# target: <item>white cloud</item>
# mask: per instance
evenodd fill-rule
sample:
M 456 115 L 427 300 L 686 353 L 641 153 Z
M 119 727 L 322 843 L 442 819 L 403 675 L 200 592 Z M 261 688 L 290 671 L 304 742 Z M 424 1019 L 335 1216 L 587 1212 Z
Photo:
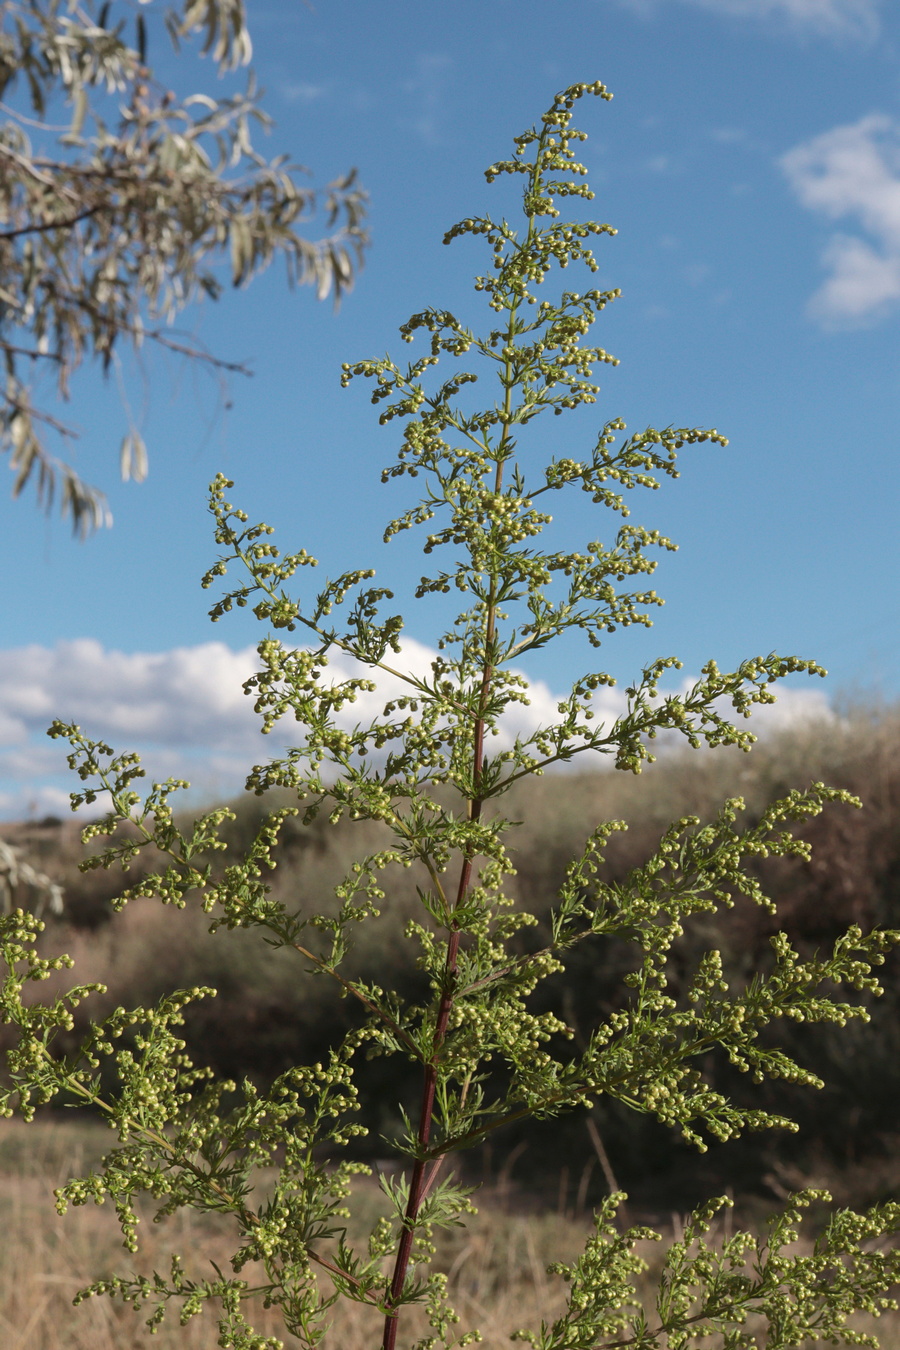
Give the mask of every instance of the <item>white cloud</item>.
M 440 53 L 422 54 L 416 59 L 414 73 L 402 83 L 404 91 L 409 97 L 409 125 L 426 145 L 438 146 L 443 138 L 443 127 L 446 95 L 451 72 L 454 64 L 450 56 Z
M 68 746 L 43 734 L 54 717 L 78 723 L 89 738 L 107 740 L 117 752 L 138 750 L 146 773 L 145 783 L 176 777 L 192 782 L 194 802 L 236 796 L 251 765 L 279 754 L 292 739 L 293 722 L 286 717 L 265 740 L 260 735 L 260 722 L 241 686 L 259 665 L 255 647 L 234 651 L 218 641 L 159 653 L 124 653 L 106 649 L 94 639 L 77 639 L 50 648 L 34 646 L 0 652 L 0 817 L 67 813 L 69 793 L 82 785 L 64 766 Z M 542 681 L 532 682 L 529 705 L 513 704 L 491 749 L 497 750 L 557 720 L 559 695 Z M 753 728 L 764 731 L 805 717 L 832 717 L 825 696 L 818 691 L 784 688 L 775 707 L 761 710 Z M 364 692 L 341 715 L 342 725 L 365 724 L 380 713 L 385 702 L 409 690 L 400 676 L 384 675 L 375 692 Z M 399 671 L 429 675 L 435 651 L 408 638 L 400 655 L 390 661 Z M 626 709 L 625 691 L 603 687 L 593 699 L 596 719 L 609 725 Z M 338 653 L 332 656 L 326 672 L 337 681 L 362 672 L 356 663 Z M 589 767 L 576 759 L 574 767 Z
M 808 689 L 788 686 L 784 686 L 777 691 L 777 703 L 759 707 L 754 713 L 751 726 L 755 734 L 761 737 L 795 726 L 816 722 L 828 722 L 835 723 L 839 720 L 832 709 L 827 696 L 823 690 L 815 688 Z
M 875 38 L 879 29 L 877 0 L 693 0 L 711 10 L 735 16 L 758 18 L 783 18 L 795 25 L 826 35 L 851 35 L 867 39 Z
M 63 789 L 41 784 L 36 786 L 26 796 L 14 791 L 0 791 L 0 820 L 17 820 L 26 817 L 36 820 L 50 816 L 66 819 L 70 810 L 69 794 Z
M 250 748 L 255 723 L 241 686 L 258 665 L 254 647 L 235 652 L 218 641 L 161 653 L 125 653 L 106 650 L 94 639 L 76 639 L 49 649 L 37 645 L 0 653 L 0 744 L 16 744 L 35 731 L 44 730 L 55 717 L 89 726 L 94 737 L 121 741 L 124 736 L 133 740 L 206 747 L 212 741 Z
M 727 145 L 731 145 L 744 143 L 748 139 L 747 133 L 743 128 L 725 127 L 720 127 L 712 130 L 710 134 L 712 140 L 720 144 Z
M 880 0 L 682 0 L 687 3 L 714 13 L 732 17 L 786 21 L 792 28 L 824 36 L 870 41 L 877 37 L 880 27 L 879 20 Z M 627 5 L 642 14 L 652 13 L 655 7 L 655 0 L 626 0 Z
M 325 86 L 303 81 L 282 81 L 279 86 L 279 92 L 286 102 L 309 104 L 317 101 L 326 96 L 328 91 Z
M 830 274 L 810 302 L 810 314 L 826 326 L 851 326 L 875 318 L 900 299 L 900 121 L 874 113 L 853 124 L 837 127 L 794 148 L 782 157 L 779 163 L 800 203 L 832 220 L 851 218 L 869 237 L 841 232 L 834 233 L 822 253 L 822 261 Z

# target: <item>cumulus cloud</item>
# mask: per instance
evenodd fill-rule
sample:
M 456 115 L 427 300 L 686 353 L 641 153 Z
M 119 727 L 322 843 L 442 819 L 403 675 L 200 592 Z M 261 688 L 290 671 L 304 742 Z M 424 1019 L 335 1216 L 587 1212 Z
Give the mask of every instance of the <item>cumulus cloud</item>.
M 850 35 L 866 39 L 875 38 L 879 29 L 877 0 L 693 0 L 709 10 L 743 17 L 782 18 L 799 27 L 829 36 Z
M 27 817 L 36 820 L 49 817 L 65 818 L 70 812 L 69 792 L 46 783 L 32 784 L 32 789 L 25 795 L 16 790 L 0 790 L 0 820 L 14 821 Z
M 850 219 L 865 235 L 834 232 L 822 253 L 822 261 L 829 274 L 810 302 L 810 314 L 826 326 L 853 326 L 880 316 L 900 300 L 900 122 L 890 117 L 874 113 L 853 124 L 838 127 L 795 147 L 782 157 L 779 163 L 800 203 L 832 220 Z
M 795 29 L 829 37 L 852 38 L 865 41 L 872 41 L 879 33 L 879 0 L 682 0 L 716 14 L 743 18 L 781 20 Z M 644 13 L 652 12 L 655 0 L 626 0 L 630 7 Z
M 239 793 L 251 765 L 278 754 L 292 741 L 293 722 L 287 716 L 265 740 L 260 734 L 260 721 L 241 686 L 259 666 L 255 647 L 234 651 L 218 641 L 156 653 L 125 653 L 107 649 L 94 639 L 77 639 L 48 648 L 36 645 L 0 652 L 0 817 L 12 819 L 30 815 L 63 814 L 68 810 L 68 793 L 81 785 L 65 768 L 66 745 L 44 736 L 54 717 L 79 724 L 90 738 L 107 740 L 117 752 L 138 750 L 149 781 L 176 777 L 192 782 L 195 801 L 225 798 Z M 529 688 L 530 705 L 513 704 L 491 748 L 498 750 L 557 720 L 560 695 L 542 681 L 534 681 Z M 759 731 L 811 717 L 832 717 L 825 695 L 818 691 L 784 688 L 775 706 L 760 710 Z M 375 692 L 364 692 L 340 714 L 344 726 L 364 725 L 381 713 L 385 702 L 409 690 L 399 675 L 383 674 Z M 399 671 L 429 675 L 435 651 L 409 638 L 394 663 Z M 593 705 L 598 722 L 612 723 L 627 707 L 623 689 L 598 689 Z M 354 661 L 333 653 L 326 672 L 335 682 L 363 673 Z
M 189 747 L 225 743 L 236 748 L 249 748 L 255 724 L 241 685 L 258 666 L 255 647 L 235 652 L 218 641 L 161 653 L 126 653 L 106 650 L 99 642 L 86 638 L 61 642 L 51 649 L 36 645 L 0 653 L 0 746 L 19 744 L 35 731 L 44 730 L 55 717 L 89 726 L 93 736 L 119 742 L 123 738 Z
M 446 92 L 453 64 L 452 57 L 442 53 L 430 53 L 417 56 L 412 74 L 404 81 L 403 88 L 410 101 L 410 125 L 415 133 L 426 145 L 437 146 L 442 142 Z
M 328 92 L 325 86 L 303 81 L 283 81 L 279 86 L 279 91 L 287 103 L 298 103 L 309 104 L 321 100 Z

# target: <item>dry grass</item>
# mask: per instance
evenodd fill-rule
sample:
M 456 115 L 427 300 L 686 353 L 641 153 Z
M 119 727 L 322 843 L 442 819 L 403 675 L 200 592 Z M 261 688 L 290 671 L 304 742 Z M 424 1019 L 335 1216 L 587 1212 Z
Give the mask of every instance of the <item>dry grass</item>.
M 0 1247 L 0 1342 L 5 1350 L 180 1350 L 212 1350 L 218 1337 L 213 1316 L 199 1316 L 182 1329 L 173 1316 L 152 1339 L 138 1313 L 102 1297 L 72 1308 L 75 1292 L 103 1274 L 167 1269 L 171 1250 L 183 1253 L 188 1274 L 211 1275 L 210 1258 L 226 1270 L 233 1247 L 226 1224 L 211 1216 L 182 1214 L 160 1229 L 148 1224 L 140 1230 L 141 1248 L 136 1259 L 124 1252 L 112 1208 L 89 1205 L 59 1217 L 53 1207 L 52 1189 L 97 1160 L 113 1139 L 105 1127 L 81 1124 L 0 1122 L 0 1214 L 5 1240 Z M 468 1228 L 455 1230 L 441 1252 L 440 1266 L 446 1271 L 463 1326 L 481 1326 L 487 1346 L 507 1346 L 509 1333 L 519 1326 L 536 1325 L 562 1308 L 566 1291 L 562 1281 L 545 1276 L 549 1262 L 573 1256 L 582 1245 L 588 1224 L 553 1214 L 524 1218 L 499 1206 L 473 1218 Z M 356 1305 L 338 1306 L 324 1346 L 350 1350 L 368 1350 L 380 1341 L 380 1317 Z M 373 1221 L 380 1210 L 380 1191 L 368 1181 L 357 1198 L 359 1225 Z M 298 1343 L 286 1335 L 276 1309 L 249 1314 L 257 1331 Z M 410 1319 L 404 1329 L 411 1337 L 428 1329 Z M 255 1279 L 249 1267 L 244 1276 Z
M 123 1251 L 115 1216 L 108 1207 L 81 1207 L 60 1218 L 53 1209 L 52 1188 L 97 1162 L 112 1138 L 104 1126 L 80 1123 L 0 1123 L 0 1214 L 5 1240 L 0 1246 L 0 1344 L 4 1350 L 213 1350 L 218 1341 L 214 1316 L 200 1315 L 181 1328 L 174 1314 L 152 1339 L 140 1315 L 103 1297 L 72 1308 L 74 1292 L 104 1274 L 167 1269 L 170 1251 L 183 1254 L 188 1275 L 210 1275 L 210 1259 L 226 1270 L 232 1248 L 225 1222 L 213 1216 L 182 1214 L 160 1229 L 149 1224 L 140 1230 L 141 1250 L 135 1259 Z M 591 1225 L 589 1214 L 527 1212 L 527 1196 L 494 1192 L 483 1198 L 479 1214 L 445 1238 L 436 1264 L 448 1274 L 451 1300 L 461 1315 L 461 1329 L 480 1327 L 486 1350 L 510 1350 L 510 1333 L 519 1327 L 537 1328 L 542 1320 L 552 1320 L 564 1307 L 566 1286 L 545 1270 L 552 1261 L 571 1260 L 581 1249 Z M 370 1350 L 381 1341 L 379 1315 L 351 1304 L 337 1305 L 322 1350 Z M 372 1181 L 362 1181 L 354 1196 L 355 1222 L 362 1232 L 382 1212 L 380 1192 Z M 880 1334 L 883 1350 L 900 1350 L 900 1315 L 874 1323 L 867 1319 L 858 1327 Z M 277 1310 L 247 1310 L 257 1331 L 299 1344 L 284 1332 Z M 405 1323 L 400 1343 L 408 1345 L 427 1332 L 424 1320 L 413 1314 Z M 645 1244 L 644 1256 L 658 1265 L 662 1245 Z M 673 1214 L 665 1238 L 681 1237 L 681 1220 Z M 649 1312 L 653 1302 L 652 1268 L 644 1289 Z M 719 1341 L 704 1342 L 715 1350 Z

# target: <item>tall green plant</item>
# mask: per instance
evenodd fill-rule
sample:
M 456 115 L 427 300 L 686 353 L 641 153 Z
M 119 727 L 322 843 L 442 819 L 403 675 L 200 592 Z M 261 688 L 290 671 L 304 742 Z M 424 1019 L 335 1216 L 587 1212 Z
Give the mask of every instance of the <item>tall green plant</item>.
M 254 1299 L 280 1307 L 288 1333 L 309 1347 L 327 1336 L 329 1308 L 341 1297 L 366 1306 L 385 1350 L 410 1341 L 420 1304 L 430 1328 L 417 1347 L 470 1345 L 479 1333 L 458 1330 L 443 1276 L 432 1269 L 433 1229 L 465 1222 L 471 1195 L 447 1164 L 513 1122 L 587 1109 L 604 1096 L 655 1116 L 701 1149 L 749 1129 L 792 1128 L 789 1119 L 732 1102 L 708 1081 L 710 1056 L 723 1057 L 756 1080 L 818 1081 L 759 1034 L 780 1018 L 841 1023 L 866 1015 L 856 1001 L 839 1001 L 833 986 L 880 992 L 873 971 L 900 934 L 849 929 L 830 954 L 803 961 L 782 932 L 773 937 L 773 965 L 742 988 L 728 988 L 719 951 L 707 952 L 678 998 L 667 985 L 667 954 L 693 915 L 738 902 L 772 907 L 752 873 L 759 855 L 806 856 L 793 828 L 847 794 L 816 783 L 771 805 L 756 825 L 740 825 L 741 800 L 728 800 L 713 824 L 676 820 L 648 861 L 615 886 L 602 880 L 603 847 L 623 821 L 600 822 L 570 866 L 553 914 L 551 945 L 533 951 L 522 932 L 536 920 L 515 908 L 505 889 L 516 826 L 501 813 L 509 785 L 576 756 L 609 755 L 618 769 L 640 772 L 660 731 L 680 733 L 693 745 L 750 747 L 753 736 L 727 718 L 773 700 L 770 685 L 792 671 L 824 674 L 813 662 L 770 655 L 723 674 L 713 661 L 685 694 L 660 696 L 659 683 L 677 660 L 654 661 L 627 692 L 627 709 L 612 725 L 596 723 L 593 694 L 612 677 L 595 669 L 576 679 L 553 724 L 504 741 L 503 716 L 529 693 L 516 664 L 552 640 L 579 629 L 594 649 L 617 627 L 646 622 L 656 593 L 619 586 L 654 572 L 649 550 L 674 546 L 656 532 L 624 522 L 609 545 L 594 539 L 582 552 L 541 551 L 547 515 L 538 499 L 572 488 L 626 518 L 625 492 L 676 474 L 676 451 L 686 444 L 725 441 L 714 429 L 648 430 L 620 441 L 621 421 L 607 422 L 585 459 L 554 459 L 542 469 L 516 443 L 536 417 L 595 401 L 594 366 L 614 359 L 583 341 L 614 291 L 565 292 L 557 302 L 535 298 L 553 264 L 597 266 L 589 245 L 608 225 L 560 222 L 556 200 L 590 195 L 572 147 L 585 136 L 569 124 L 576 99 L 609 92 L 599 83 L 573 85 L 486 177 L 521 176 L 525 226 L 468 217 L 446 235 L 483 235 L 493 264 L 477 281 L 495 326 L 477 337 L 446 311 L 425 309 L 401 328 L 406 342 L 424 334 L 428 351 L 405 369 L 387 358 L 344 367 L 344 378 L 370 377 L 383 423 L 403 423 L 402 449 L 382 479 L 421 478 L 424 498 L 388 524 L 384 537 L 425 526 L 425 555 L 443 552 L 449 561 L 420 580 L 416 597 L 460 592 L 466 607 L 443 635 L 427 677 L 405 671 L 399 616 L 380 617 L 390 591 L 368 586 L 373 571 L 357 568 L 296 599 L 286 583 L 316 561 L 304 552 L 284 556 L 224 498 L 232 484 L 217 477 L 210 501 L 222 554 L 203 581 L 208 587 L 237 563 L 244 578 L 214 604 L 212 619 L 247 603 L 270 629 L 305 639 L 299 648 L 268 635 L 259 645 L 260 671 L 246 684 L 267 731 L 290 712 L 301 730 L 294 750 L 251 771 L 247 789 L 290 788 L 299 805 L 271 811 L 245 859 L 216 866 L 225 808 L 204 815 L 186 835 L 172 816 L 173 779 L 138 795 L 139 762 L 56 722 L 49 734 L 71 741 L 70 763 L 84 781 L 74 807 L 109 791 L 113 809 L 83 833 L 108 842 L 86 867 L 127 866 L 146 844 L 168 856 L 166 869 L 122 893 L 118 905 L 143 895 L 180 907 L 196 894 L 216 928 L 255 928 L 298 955 L 298 971 L 334 982 L 365 1011 L 361 1027 L 332 1048 L 327 1062 L 291 1067 L 266 1090 L 216 1080 L 186 1057 L 179 1029 L 185 1005 L 213 990 L 175 991 L 153 1009 L 118 1010 L 94 1027 L 74 1055 L 53 1051 L 86 987 L 47 1007 L 21 997 L 25 986 L 67 963 L 34 954 L 39 924 L 24 912 L 3 920 L 5 1019 L 18 1029 L 2 1106 L 30 1118 L 40 1104 L 80 1102 L 103 1111 L 119 1138 L 99 1171 L 60 1188 L 57 1207 L 113 1199 L 128 1249 L 137 1250 L 135 1198 L 149 1194 L 163 1219 L 184 1207 L 231 1216 L 236 1242 L 231 1272 L 189 1273 L 175 1255 L 170 1272 L 102 1278 L 77 1297 L 106 1293 L 147 1309 L 154 1328 L 173 1302 L 183 1323 L 210 1301 L 219 1308 L 220 1345 L 240 1350 L 281 1344 L 254 1332 L 245 1311 Z M 790 1251 L 804 1210 L 820 1193 L 802 1192 L 760 1239 L 742 1232 L 717 1245 L 709 1231 L 723 1197 L 699 1209 L 664 1257 L 655 1312 L 640 1305 L 636 1243 L 657 1234 L 615 1224 L 620 1194 L 604 1201 L 581 1259 L 556 1269 L 571 1289 L 562 1317 L 517 1336 L 541 1350 L 587 1350 L 591 1346 L 676 1347 L 716 1334 L 727 1348 L 831 1340 L 876 1345 L 845 1326 L 854 1310 L 883 1311 L 900 1273 L 900 1256 L 883 1240 L 898 1230 L 900 1206 L 836 1215 L 806 1255 Z M 354 1064 L 362 1053 L 404 1057 L 420 1066 L 419 1101 L 400 1104 L 406 1128 L 390 1145 L 407 1163 L 382 1184 L 392 1208 L 359 1250 L 347 1239 L 344 1203 L 356 1172 Z M 286 816 L 381 822 L 391 844 L 356 861 L 332 898 L 276 899 L 263 879 Z M 564 1021 L 529 1006 L 539 981 L 564 975 L 574 947 L 630 940 L 638 956 L 617 1009 L 574 1051 Z M 414 1006 L 370 977 L 351 978 L 343 961 L 360 927 L 376 923 L 396 866 L 416 869 L 422 913 L 407 929 L 411 957 L 427 976 L 428 994 Z M 440 359 L 467 355 L 498 382 L 483 408 L 470 412 L 456 397 L 477 375 L 457 368 L 436 388 L 428 378 Z M 406 688 L 370 722 L 349 724 L 350 705 L 387 673 Z M 330 682 L 329 654 L 355 657 L 363 673 Z M 268 1192 L 253 1193 L 258 1165 L 275 1169 Z M 264 1273 L 251 1285 L 242 1273 L 254 1261 Z

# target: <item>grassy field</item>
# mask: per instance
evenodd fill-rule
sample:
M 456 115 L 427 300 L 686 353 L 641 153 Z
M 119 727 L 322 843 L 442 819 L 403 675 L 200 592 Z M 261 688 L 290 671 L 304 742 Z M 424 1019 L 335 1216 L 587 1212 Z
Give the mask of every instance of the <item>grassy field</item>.
M 52 1189 L 99 1158 L 114 1139 L 102 1125 L 37 1123 L 30 1126 L 0 1121 L 0 1221 L 5 1240 L 0 1245 L 0 1342 L 6 1350 L 147 1350 L 212 1350 L 218 1337 L 212 1317 L 200 1316 L 181 1329 L 174 1314 L 152 1338 L 134 1311 L 101 1297 L 72 1308 L 75 1291 L 100 1275 L 130 1270 L 132 1259 L 122 1248 L 118 1226 L 109 1207 L 85 1206 L 59 1218 L 53 1207 Z M 510 1331 L 553 1316 L 564 1304 L 565 1285 L 544 1272 L 550 1262 L 575 1256 L 589 1227 L 589 1215 L 522 1214 L 522 1197 L 512 1198 L 494 1190 L 487 1204 L 466 1229 L 455 1230 L 441 1250 L 441 1268 L 446 1271 L 464 1326 L 480 1325 L 488 1346 L 507 1346 Z M 216 1216 L 180 1215 L 161 1228 L 148 1224 L 140 1230 L 141 1247 L 132 1267 L 149 1274 L 155 1267 L 166 1271 L 171 1250 L 183 1252 L 189 1274 L 211 1276 L 210 1258 L 226 1269 L 234 1241 Z M 337 1313 L 325 1343 L 329 1350 L 368 1350 L 381 1339 L 378 1315 L 353 1305 Z M 382 1196 L 372 1179 L 359 1179 L 357 1224 L 372 1223 L 381 1211 Z M 276 1310 L 251 1318 L 260 1332 L 285 1336 Z M 244 1274 L 252 1282 L 251 1267 Z
M 74 1174 L 89 1170 L 113 1141 L 104 1126 L 60 1121 L 31 1124 L 4 1121 L 0 1123 L 0 1344 L 8 1350 L 213 1350 L 218 1338 L 213 1316 L 201 1315 L 180 1328 L 175 1312 L 152 1338 L 138 1313 L 102 1297 L 72 1307 L 75 1292 L 103 1274 L 167 1270 L 171 1251 L 182 1253 L 188 1275 L 212 1276 L 211 1259 L 226 1270 L 234 1239 L 216 1216 L 178 1215 L 159 1228 L 148 1223 L 139 1230 L 141 1246 L 136 1258 L 123 1251 L 116 1219 L 108 1206 L 73 1209 L 62 1219 L 54 1211 L 52 1190 Z M 460 1330 L 480 1328 L 486 1350 L 510 1349 L 510 1334 L 519 1327 L 535 1328 L 562 1312 L 567 1285 L 545 1269 L 553 1262 L 574 1258 L 592 1227 L 589 1210 L 534 1209 L 527 1193 L 499 1186 L 476 1196 L 479 1213 L 442 1239 L 437 1267 L 448 1275 L 451 1300 L 461 1315 Z M 369 1350 L 380 1342 L 379 1315 L 350 1304 L 336 1307 L 322 1350 Z M 367 1229 L 383 1210 L 383 1199 L 373 1179 L 362 1178 L 354 1191 L 355 1225 Z M 858 1329 L 877 1332 L 884 1350 L 900 1350 L 900 1314 L 879 1321 L 858 1320 Z M 654 1270 L 663 1244 L 647 1243 L 639 1247 L 649 1266 L 641 1293 L 651 1320 L 655 1294 Z M 248 1315 L 259 1332 L 284 1338 L 287 1347 L 299 1343 L 285 1332 L 275 1309 Z M 681 1238 L 681 1217 L 674 1213 L 656 1224 L 666 1240 Z M 408 1346 L 428 1328 L 411 1317 L 400 1340 Z M 755 1216 L 743 1214 L 741 1223 L 753 1228 L 765 1211 L 758 1208 Z M 727 1216 L 718 1236 L 728 1236 L 733 1222 Z M 705 1339 L 708 1350 L 717 1350 L 721 1342 Z M 247 1266 L 243 1275 L 253 1284 L 254 1269 Z M 645 1222 L 645 1216 L 629 1214 L 629 1222 Z

